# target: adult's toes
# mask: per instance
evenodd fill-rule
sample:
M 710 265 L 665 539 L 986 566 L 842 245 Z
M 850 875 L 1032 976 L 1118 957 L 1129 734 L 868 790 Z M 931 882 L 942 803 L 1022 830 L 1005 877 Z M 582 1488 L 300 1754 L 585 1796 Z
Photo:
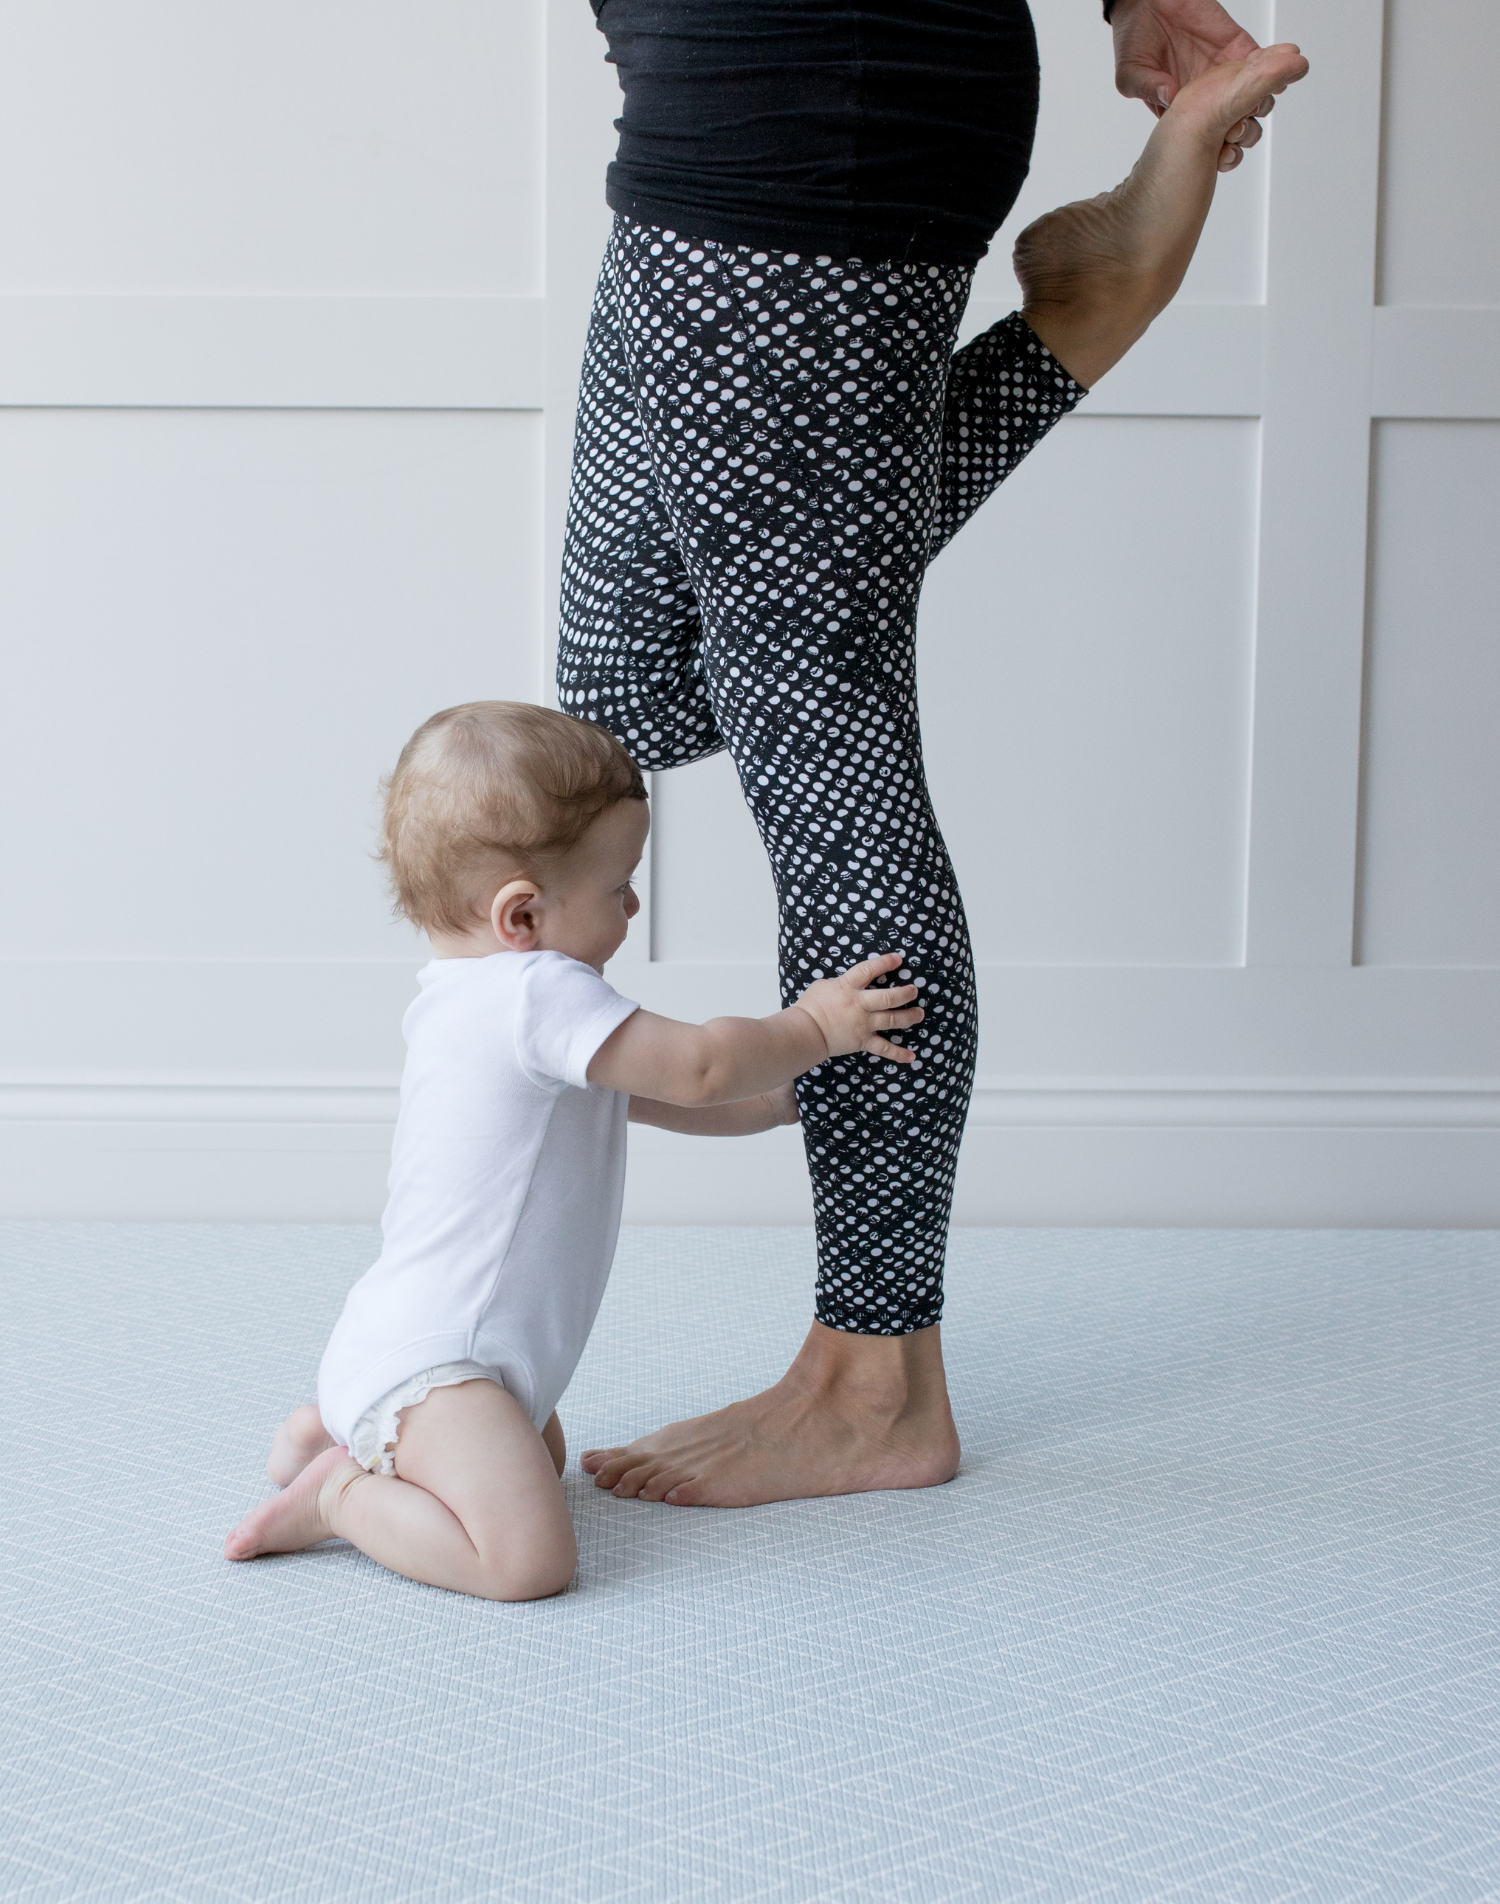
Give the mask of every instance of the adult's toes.
M 639 1498 L 656 1502 L 664 1501 L 670 1493 L 679 1487 L 690 1484 L 690 1477 L 686 1471 L 670 1468 L 663 1468 L 650 1475 L 639 1491 Z
M 580 1458 L 580 1466 L 583 1472 L 596 1476 L 606 1464 L 620 1459 L 625 1453 L 624 1448 L 616 1448 L 585 1451 Z
M 655 1472 L 651 1464 L 639 1464 L 628 1467 L 621 1473 L 614 1486 L 613 1491 L 618 1498 L 636 1498 Z

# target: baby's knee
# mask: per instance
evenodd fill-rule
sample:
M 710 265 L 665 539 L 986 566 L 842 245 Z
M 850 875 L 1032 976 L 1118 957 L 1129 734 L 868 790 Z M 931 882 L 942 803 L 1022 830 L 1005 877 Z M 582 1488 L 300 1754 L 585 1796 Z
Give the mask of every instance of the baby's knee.
M 559 1477 L 564 1473 L 566 1462 L 566 1444 L 563 1430 L 555 1410 L 541 1430 L 541 1437 Z
M 481 1597 L 504 1602 L 525 1602 L 552 1597 L 564 1591 L 572 1581 L 577 1565 L 576 1539 L 541 1542 L 534 1547 L 480 1555 L 482 1584 L 476 1588 Z
M 481 1597 L 515 1603 L 547 1598 L 566 1590 L 576 1572 L 578 1553 L 575 1529 L 558 1490 L 557 1500 L 509 1499 L 501 1510 L 483 1512 L 466 1522 L 466 1531 L 475 1554 Z

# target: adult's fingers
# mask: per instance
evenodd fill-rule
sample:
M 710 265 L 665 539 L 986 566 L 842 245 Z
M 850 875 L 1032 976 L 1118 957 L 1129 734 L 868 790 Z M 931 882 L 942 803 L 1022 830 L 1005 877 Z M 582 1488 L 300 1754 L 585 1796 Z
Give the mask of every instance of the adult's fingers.
M 1124 97 L 1141 99 L 1159 118 L 1170 103 L 1179 86 L 1168 72 L 1141 62 L 1126 60 L 1116 66 L 1116 89 Z

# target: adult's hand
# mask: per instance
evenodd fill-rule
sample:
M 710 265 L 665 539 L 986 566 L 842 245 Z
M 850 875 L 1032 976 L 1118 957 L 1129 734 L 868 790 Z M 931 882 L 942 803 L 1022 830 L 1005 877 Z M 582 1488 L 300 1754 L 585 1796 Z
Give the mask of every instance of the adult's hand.
M 1247 59 L 1259 45 L 1216 0 L 1117 0 L 1112 12 L 1117 89 L 1123 96 L 1141 99 L 1159 118 L 1181 87 L 1217 64 Z M 1257 105 L 1255 113 L 1231 129 L 1220 154 L 1219 169 L 1227 172 L 1239 163 L 1242 151 L 1260 141 L 1259 119 L 1271 110 L 1275 100 L 1269 95 Z

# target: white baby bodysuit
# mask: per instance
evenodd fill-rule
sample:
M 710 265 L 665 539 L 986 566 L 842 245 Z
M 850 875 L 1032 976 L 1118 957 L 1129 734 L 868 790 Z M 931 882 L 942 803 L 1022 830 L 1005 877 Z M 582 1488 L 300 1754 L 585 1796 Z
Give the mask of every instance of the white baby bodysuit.
M 470 1361 L 496 1371 L 539 1428 L 546 1422 L 572 1375 L 596 1316 L 616 1246 L 624 1182 L 627 1095 L 587 1084 L 586 1069 L 601 1044 L 636 1008 L 591 968 L 559 953 L 546 951 L 430 961 L 417 976 L 421 989 L 402 1021 L 407 1045 L 379 1261 L 352 1288 L 321 1363 L 318 1405 L 328 1433 L 345 1446 L 364 1412 L 408 1378 L 443 1364 Z

